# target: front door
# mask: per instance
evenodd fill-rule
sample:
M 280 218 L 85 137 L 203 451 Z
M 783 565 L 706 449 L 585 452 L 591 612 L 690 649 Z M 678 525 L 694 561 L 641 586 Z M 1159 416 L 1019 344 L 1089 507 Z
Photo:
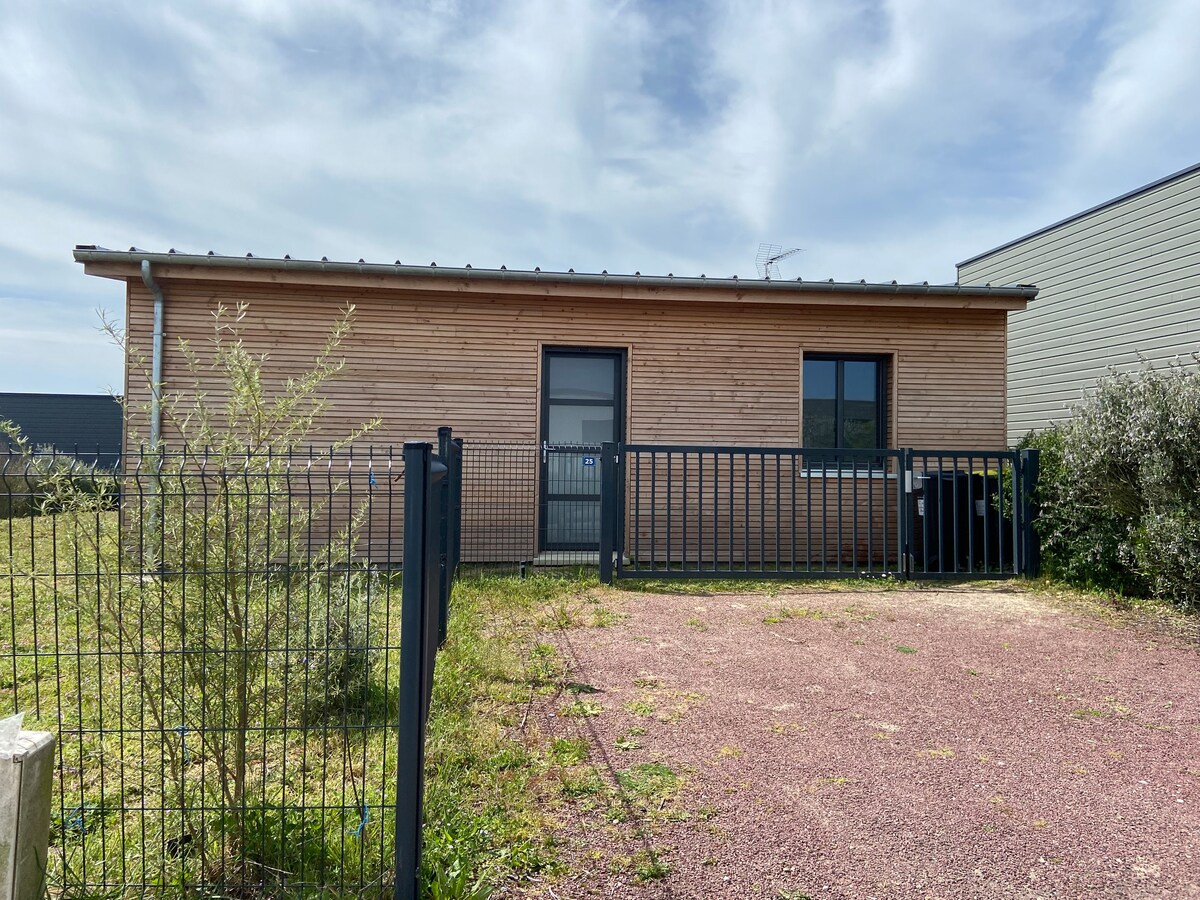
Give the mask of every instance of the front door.
M 539 528 L 540 550 L 598 550 L 600 517 L 600 443 L 623 440 L 625 354 L 622 350 L 548 349 L 544 352 L 541 421 L 542 447 L 541 458 Z

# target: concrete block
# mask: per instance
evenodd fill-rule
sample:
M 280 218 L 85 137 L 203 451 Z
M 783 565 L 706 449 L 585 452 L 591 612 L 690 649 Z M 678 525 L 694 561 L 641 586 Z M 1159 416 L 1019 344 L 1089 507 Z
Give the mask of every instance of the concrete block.
M 46 732 L 20 731 L 9 756 L 7 750 L 0 758 L 0 900 L 39 900 L 43 897 L 51 813 L 52 787 L 55 759 L 53 734 Z

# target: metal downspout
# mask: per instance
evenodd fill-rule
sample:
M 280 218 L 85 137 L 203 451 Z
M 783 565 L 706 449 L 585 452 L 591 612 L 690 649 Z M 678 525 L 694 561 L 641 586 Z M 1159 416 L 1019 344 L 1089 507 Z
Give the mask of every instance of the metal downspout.
M 154 299 L 150 416 L 150 431 L 149 440 L 151 449 L 157 451 L 159 446 L 161 430 L 161 404 L 164 304 L 164 297 L 161 289 L 153 277 L 149 260 L 143 259 L 141 263 L 141 277 L 147 289 L 152 292 Z
M 161 562 L 162 556 L 160 550 L 161 535 L 160 524 L 162 517 L 159 500 L 160 496 L 159 474 L 161 465 L 160 443 L 161 439 L 161 418 L 164 312 L 164 297 L 161 289 L 153 277 L 149 260 L 143 259 L 140 267 L 143 283 L 153 293 L 154 301 L 149 443 L 152 456 L 150 484 L 151 503 L 149 509 L 148 535 L 149 551 L 147 557 L 149 568 L 156 568 Z

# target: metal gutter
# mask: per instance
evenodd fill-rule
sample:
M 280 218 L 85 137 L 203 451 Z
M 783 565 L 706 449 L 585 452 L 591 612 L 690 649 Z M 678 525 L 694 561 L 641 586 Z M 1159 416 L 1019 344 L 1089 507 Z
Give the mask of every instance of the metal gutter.
M 158 266 L 185 266 L 306 273 L 371 275 L 483 281 L 529 282 L 568 285 L 631 286 L 650 288 L 716 289 L 750 291 L 891 294 L 903 296 L 937 296 L 992 297 L 1034 299 L 1038 288 L 1028 285 L 1006 286 L 979 286 L 882 283 L 821 281 L 720 278 L 666 275 L 653 276 L 600 273 L 554 272 L 482 268 L 404 265 L 398 261 L 393 264 L 307 260 L 245 256 L 226 256 L 214 254 L 148 253 L 132 248 L 128 251 L 116 251 L 92 245 L 76 245 L 74 260 L 81 263 L 148 263 Z
M 956 270 L 970 264 L 1039 236 L 1113 206 L 1200 171 L 1200 162 L 1087 209 L 971 257 L 956 264 Z

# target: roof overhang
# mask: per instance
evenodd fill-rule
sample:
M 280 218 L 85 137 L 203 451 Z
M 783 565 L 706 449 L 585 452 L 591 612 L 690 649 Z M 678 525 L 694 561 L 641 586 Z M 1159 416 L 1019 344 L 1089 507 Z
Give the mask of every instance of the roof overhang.
M 688 302 L 960 308 L 1021 310 L 1037 295 L 1037 287 L 1025 285 L 1003 287 L 946 285 L 755 279 L 626 275 L 492 269 L 347 262 L 176 253 L 150 253 L 134 249 L 122 252 L 82 244 L 74 249 L 74 260 L 84 264 L 85 274 L 116 279 L 140 279 L 140 264 L 146 260 L 154 267 L 156 279 L 263 284 L 284 284 L 417 292 L 446 297 L 473 295 L 500 297 L 551 297 Z

